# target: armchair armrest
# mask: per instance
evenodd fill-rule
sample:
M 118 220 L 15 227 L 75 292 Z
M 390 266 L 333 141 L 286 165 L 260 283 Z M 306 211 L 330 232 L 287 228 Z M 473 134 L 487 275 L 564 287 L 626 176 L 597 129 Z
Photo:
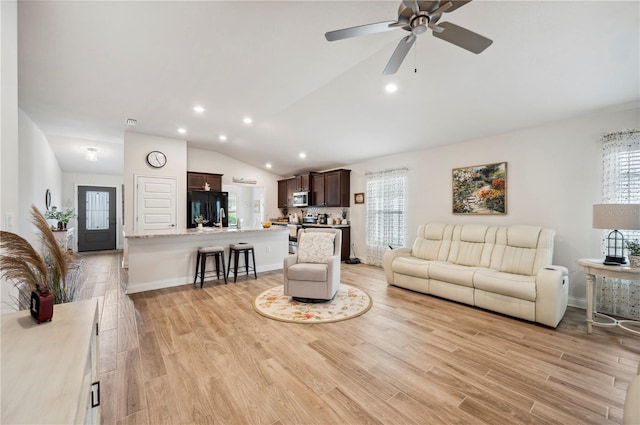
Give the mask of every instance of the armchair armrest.
M 568 299 L 568 268 L 561 266 L 552 265 L 541 268 L 536 275 L 536 317 L 535 321 L 555 328 L 558 324 L 564 315 L 567 307 Z
M 283 268 L 284 284 L 286 285 L 288 282 L 288 268 L 297 263 L 297 255 L 295 254 L 291 254 L 286 256 L 285 256 L 283 260 Z
M 393 277 L 392 264 L 395 258 L 403 256 L 404 257 L 411 256 L 411 248 L 405 247 L 386 250 L 383 257 L 383 267 L 385 272 L 387 283 L 392 284 L 393 282 Z

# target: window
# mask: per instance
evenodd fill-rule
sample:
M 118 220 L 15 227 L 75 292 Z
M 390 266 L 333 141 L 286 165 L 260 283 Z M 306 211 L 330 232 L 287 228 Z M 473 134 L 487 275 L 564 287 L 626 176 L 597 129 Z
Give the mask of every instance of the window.
M 390 246 L 397 247 L 405 245 L 406 229 L 406 191 L 407 169 L 390 170 L 373 173 L 367 173 L 366 192 L 366 227 L 367 263 L 380 266 L 385 251 Z
M 602 202 L 620 204 L 640 204 L 640 130 L 632 130 L 608 134 L 603 137 L 602 186 Z M 640 319 L 640 288 L 637 282 L 607 278 L 602 281 L 600 289 L 599 311 L 620 316 L 636 319 Z M 640 230 L 620 230 L 626 240 L 633 239 L 640 239 Z M 606 250 L 605 238 L 609 230 L 603 232 L 603 254 Z
M 229 194 L 228 199 L 228 226 L 237 225 L 237 196 L 234 194 Z

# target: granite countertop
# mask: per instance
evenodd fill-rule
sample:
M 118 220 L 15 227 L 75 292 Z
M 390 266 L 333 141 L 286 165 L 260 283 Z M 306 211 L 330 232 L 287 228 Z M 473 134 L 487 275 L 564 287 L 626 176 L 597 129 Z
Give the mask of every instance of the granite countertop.
M 125 235 L 125 238 L 131 239 L 142 238 L 168 237 L 183 236 L 202 236 L 219 234 L 234 233 L 266 232 L 269 231 L 288 231 L 287 229 L 280 227 L 275 227 L 273 226 L 269 228 L 255 227 L 245 227 L 241 229 L 233 228 L 223 228 L 205 227 L 201 230 L 195 229 L 184 229 L 169 233 L 141 234 L 129 235 Z
M 291 224 L 303 227 L 308 227 L 331 228 L 341 228 L 350 227 L 350 225 L 348 224 L 327 224 L 305 223 L 301 223 L 279 222 L 272 222 L 272 225 L 282 226 L 286 226 Z

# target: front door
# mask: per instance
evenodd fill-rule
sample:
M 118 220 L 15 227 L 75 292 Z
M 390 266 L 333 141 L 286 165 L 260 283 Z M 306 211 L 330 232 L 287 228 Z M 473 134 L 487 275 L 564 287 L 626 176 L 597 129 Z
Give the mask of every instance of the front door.
M 88 251 L 111 250 L 116 249 L 116 187 L 108 187 L 78 186 L 78 252 Z

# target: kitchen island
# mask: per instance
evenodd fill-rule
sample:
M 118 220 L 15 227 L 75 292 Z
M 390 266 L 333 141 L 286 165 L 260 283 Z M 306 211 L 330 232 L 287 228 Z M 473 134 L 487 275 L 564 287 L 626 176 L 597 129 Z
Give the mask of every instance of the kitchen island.
M 126 235 L 127 247 L 128 281 L 126 287 L 127 294 L 188 284 L 193 284 L 197 248 L 207 246 L 221 246 L 225 248 L 225 268 L 228 263 L 230 244 L 245 242 L 254 244 L 256 271 L 260 272 L 281 269 L 283 265 L 283 259 L 288 253 L 288 231 L 286 227 L 272 226 L 271 228 L 253 227 L 239 230 L 234 228 L 216 228 L 206 227 L 202 230 L 186 229 L 171 233 Z

